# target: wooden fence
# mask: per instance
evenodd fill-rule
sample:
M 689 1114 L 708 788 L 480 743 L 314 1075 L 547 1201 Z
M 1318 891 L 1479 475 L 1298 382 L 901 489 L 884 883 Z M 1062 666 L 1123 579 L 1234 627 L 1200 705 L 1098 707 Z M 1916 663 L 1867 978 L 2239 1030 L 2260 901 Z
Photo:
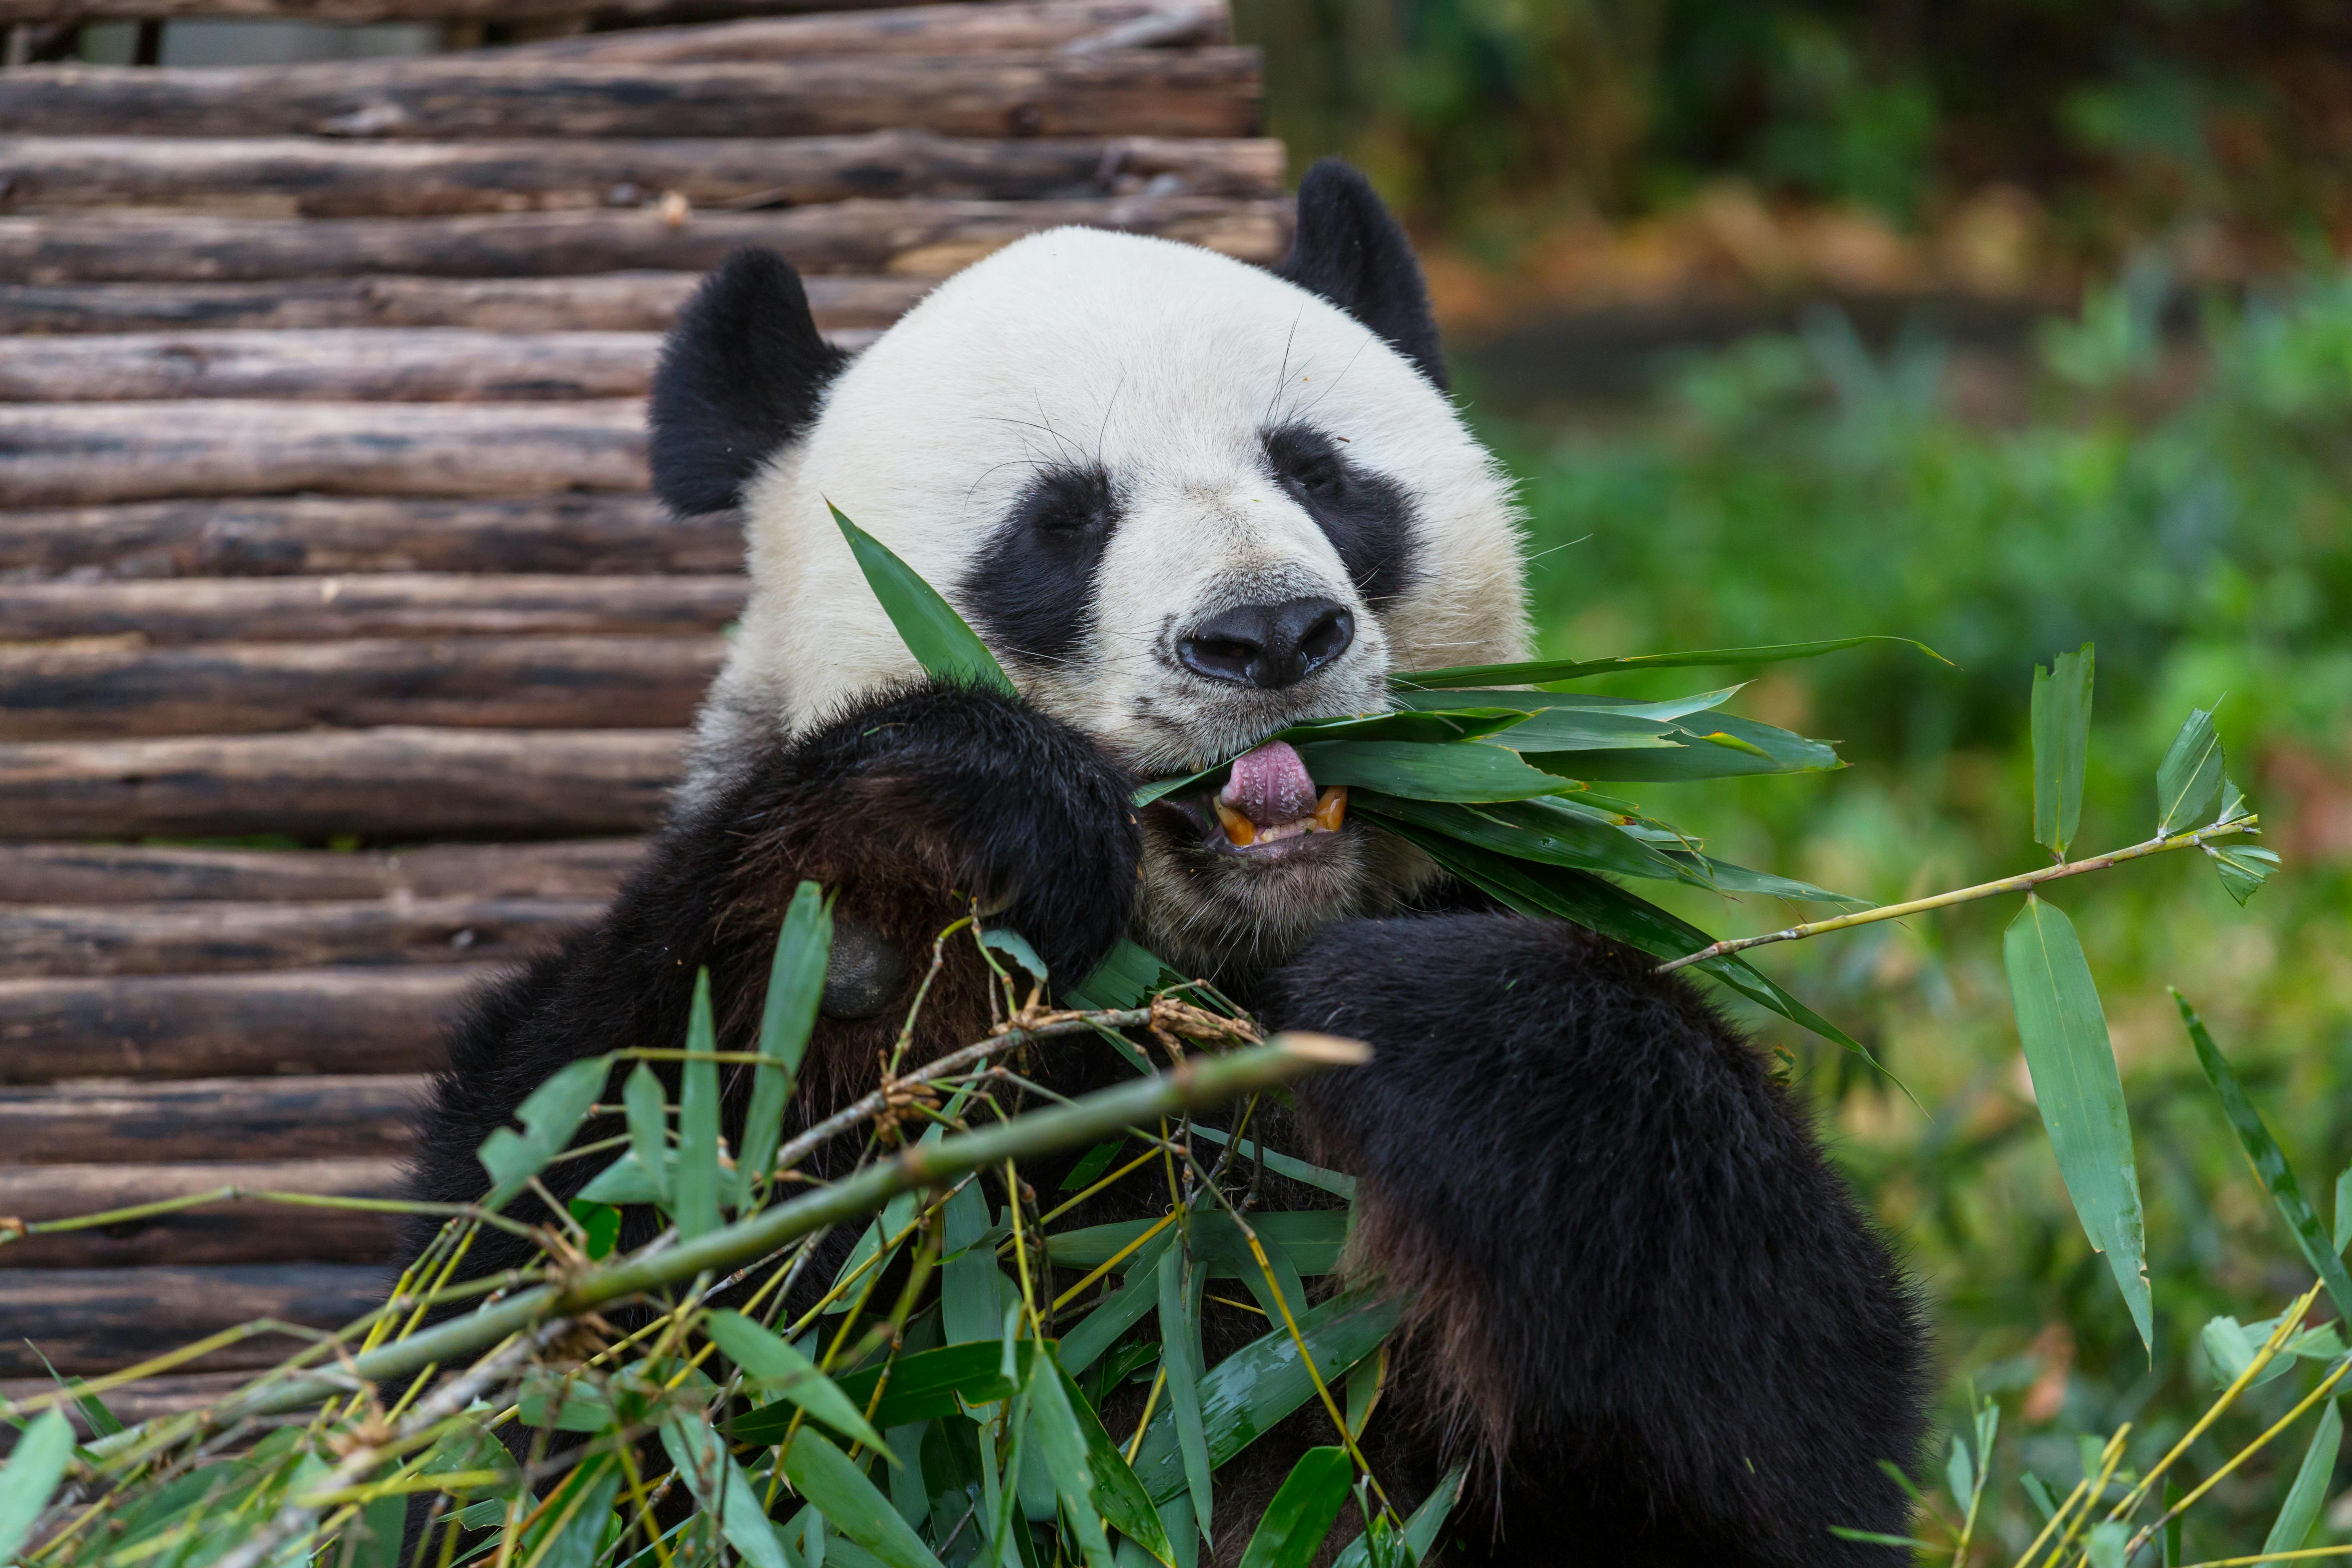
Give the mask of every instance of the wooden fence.
M 99 19 L 223 16 L 550 26 L 572 37 L 419 58 L 194 69 L 27 64 L 0 74 L 0 1215 L 36 1220 L 224 1188 L 375 1195 L 393 1189 L 442 1014 L 484 975 L 595 913 L 662 807 L 688 720 L 745 594 L 732 521 L 670 520 L 646 494 L 642 399 L 661 331 L 700 272 L 742 244 L 774 246 L 805 272 L 821 327 L 854 347 L 946 274 L 1025 232 L 1072 222 L 1175 237 L 1269 262 L 1287 242 L 1281 147 L 1258 136 L 1258 60 L 1232 44 L 1222 0 L 1024 0 L 785 16 L 754 0 L 617 0 L 584 16 L 580 0 L 0 0 L 0 22 L 50 29 Z M 82 1373 L 108 1370 L 250 1318 L 334 1325 L 381 1296 L 387 1226 L 345 1210 L 231 1205 L 0 1247 L 0 1377 Z M 292 1348 L 274 1333 L 223 1346 L 131 1402 L 135 1414 L 167 1407 Z

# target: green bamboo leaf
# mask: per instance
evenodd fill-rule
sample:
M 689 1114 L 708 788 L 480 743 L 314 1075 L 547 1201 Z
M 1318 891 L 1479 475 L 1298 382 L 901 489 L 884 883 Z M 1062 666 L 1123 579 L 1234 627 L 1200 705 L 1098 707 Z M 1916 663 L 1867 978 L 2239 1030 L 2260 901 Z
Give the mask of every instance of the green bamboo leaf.
M 703 1332 L 765 1393 L 772 1393 L 847 1436 L 879 1450 L 887 1446 L 857 1405 L 806 1356 L 786 1340 L 737 1311 L 719 1310 L 704 1319 Z
M 600 1205 L 627 1206 L 657 1204 L 667 1206 L 670 1201 L 667 1186 L 658 1185 L 633 1151 L 625 1151 L 591 1180 L 580 1194 L 580 1200 Z
M 1063 1001 L 1070 1006 L 1093 1010 L 1127 1009 L 1136 1007 L 1165 984 L 1181 983 L 1182 976 L 1166 979 L 1171 973 L 1158 957 L 1138 944 L 1123 938 L 1076 987 L 1060 987 Z M 1137 806 L 1148 804 L 1138 791 Z
M 1315 1395 L 1314 1383 L 1286 1325 L 1278 1327 L 1224 1358 L 1200 1381 L 1198 1399 L 1210 1464 L 1222 1466 Z M 1298 1320 L 1298 1328 L 1315 1368 L 1328 1384 L 1380 1347 L 1401 1319 L 1401 1304 L 1368 1290 L 1354 1290 L 1329 1299 Z M 1155 1500 L 1164 1500 L 1186 1490 L 1188 1480 L 1172 1413 L 1164 1409 L 1155 1416 L 1138 1452 L 1135 1470 Z M 1170 1368 L 1171 1393 L 1177 1369 Z
M 1036 1342 L 1017 1341 L 1017 1378 L 1006 1378 L 1002 1372 L 1002 1345 L 992 1328 L 990 1339 L 903 1354 L 889 1362 L 888 1381 L 869 1418 L 871 1426 L 886 1432 L 912 1423 L 950 1417 L 1013 1396 L 1026 1382 Z M 790 1422 L 791 1411 L 770 1405 L 737 1415 L 728 1424 L 731 1436 L 741 1443 L 770 1443 L 779 1440 Z M 845 1373 L 834 1381 L 850 1407 L 862 1412 L 882 1381 L 882 1366 Z
M 1089 1568 L 1112 1568 L 1112 1551 L 1102 1522 L 1103 1500 L 1099 1497 L 1093 1455 L 1077 1412 L 1086 1402 L 1066 1381 L 1047 1353 L 1034 1362 L 1029 1383 L 1031 1426 L 1062 1507 Z M 1138 1483 L 1134 1498 L 1147 1516 L 1152 1511 Z M 1100 1442 L 1114 1461 L 1118 1458 L 1104 1435 Z
M 2327 1496 L 2341 1444 L 2343 1423 L 2335 1399 L 2323 1402 L 2320 1418 L 2280 1511 L 2262 1547 L 2263 1553 L 2294 1552 L 2311 1544 Z
M 1866 909 L 1874 907 L 1870 901 L 1827 889 L 1796 879 L 1755 870 L 1702 855 L 1667 850 L 1664 855 L 1692 871 L 1692 879 L 1718 891 L 1834 904 L 1846 909 Z
M 1311 1448 L 1302 1455 L 1268 1504 L 1244 1551 L 1240 1568 L 1308 1568 L 1348 1500 L 1355 1470 L 1344 1447 L 1333 1446 Z
M 2186 998 L 2175 989 L 2172 994 L 2205 1074 L 2213 1086 L 2223 1110 L 2254 1169 L 2305 1256 L 2335 1302 L 2339 1315 L 2352 1320 L 2352 1277 L 2303 1193 L 2284 1155 L 2258 1112 L 2237 1073 Z
M 742 1150 L 737 1171 L 739 1202 L 748 1200 L 751 1180 L 771 1171 L 781 1139 L 782 1122 L 814 1022 L 824 983 L 832 937 L 831 906 L 814 881 L 800 882 L 778 932 L 763 1005 L 751 1098 L 745 1118 Z
M 1531 704 L 1514 703 L 1514 693 L 1481 693 L 1490 700 L 1478 704 L 1459 704 L 1442 710 L 1427 710 L 1415 704 L 1394 711 L 1352 715 L 1308 721 L 1288 727 L 1271 737 L 1297 744 L 1317 740 L 1343 740 L 1438 743 L 1476 738 L 1505 731 L 1524 723 L 1537 709 Z
M 2143 1258 L 2143 1221 L 2127 1112 L 2100 1000 L 2073 926 L 2061 910 L 2031 895 L 2004 934 L 2004 962 L 2019 1031 L 2040 1110 L 2065 1186 L 2091 1245 L 2106 1258 L 2145 1345 L 2151 1342 L 2151 1307 Z
M 1874 642 L 1900 643 L 1916 648 L 1942 663 L 1951 662 L 1913 639 L 1885 636 L 1866 636 L 1810 642 L 1576 661 L 1543 661 L 1458 667 L 1391 675 L 1391 686 L 1427 689 L 1546 683 L 1636 670 L 1774 663 L 1815 657 Z
M 984 947 L 1003 952 L 1014 964 L 1026 971 L 1041 984 L 1050 978 L 1046 965 L 1024 937 L 1010 928 L 991 928 L 982 932 L 979 940 Z
M 1074 1373 L 1089 1368 L 1128 1330 L 1153 1312 L 1158 1303 L 1157 1266 L 1158 1253 L 1149 1247 L 1142 1251 L 1151 1254 L 1151 1269 L 1129 1271 L 1125 1285 L 1104 1300 L 1062 1337 L 1056 1349 L 1063 1364 Z
M 674 1202 L 671 1185 L 675 1157 L 669 1142 L 667 1109 L 661 1083 L 647 1063 L 640 1061 L 630 1074 L 624 1089 L 624 1103 L 631 1151 L 660 1203 L 666 1206 Z
M 1622 716 L 1664 723 L 1719 707 L 1744 688 L 1745 683 L 1685 697 L 1648 701 L 1607 697 L 1589 693 L 1533 690 L 1451 689 L 1436 690 L 1402 689 L 1391 694 L 1401 708 L 1423 711 L 1449 712 L 1460 709 L 1486 710 L 1514 708 L 1538 714 L 1559 709 L 1598 710 Z
M 2352 1166 L 2340 1173 L 2334 1188 L 2333 1226 L 2333 1250 L 2340 1255 L 2352 1241 Z
M 952 1194 L 943 1210 L 942 1321 L 945 1337 L 951 1345 L 995 1337 L 1003 1306 L 1003 1276 L 992 1247 L 982 1243 L 991 1227 L 987 1203 L 977 1178 Z
M 2048 670 L 2036 667 L 2032 689 L 2031 720 L 2034 769 L 2034 839 L 2063 861 L 2079 824 L 2092 706 L 2094 647 L 2087 642 L 2074 653 L 2058 655 Z
M 751 1568 L 800 1568 L 761 1506 L 761 1493 L 699 1413 L 678 1411 L 662 1419 L 658 1430 L 663 1447 L 703 1511 L 716 1517 L 721 1535 Z M 804 1428 L 793 1446 L 795 1456 L 803 1446 L 826 1447 L 819 1435 Z M 932 1568 L 928 1564 L 894 1564 L 892 1568 Z M 823 1507 L 804 1487 L 802 1493 Z
M 719 1228 L 719 1192 L 720 1094 L 716 1062 L 707 1058 L 716 1050 L 708 969 L 698 970 L 685 1048 L 705 1058 L 682 1064 L 678 1146 L 674 1179 L 677 1226 L 682 1238 L 690 1240 Z
M 1426 1559 L 1461 1493 L 1467 1468 L 1458 1464 L 1445 1476 L 1408 1518 L 1402 1534 L 1411 1550 L 1413 1563 Z M 1331 1568 L 1371 1568 L 1371 1550 L 1368 1536 L 1360 1535 L 1337 1557 Z
M 623 1217 L 619 1209 L 602 1200 L 575 1197 L 567 1205 L 568 1214 L 582 1226 L 584 1237 L 583 1250 L 591 1260 L 599 1260 L 610 1255 L 618 1238 Z
M 1199 1346 L 1198 1283 L 1187 1278 L 1188 1249 L 1173 1245 L 1163 1252 L 1157 1268 L 1160 1323 L 1163 1359 L 1167 1373 L 1168 1419 L 1172 1424 L 1180 1484 L 1188 1491 L 1202 1539 L 1212 1543 L 1213 1461 L 1210 1455 L 1199 1384 L 1202 1375 Z M 1178 1489 L 1173 1486 L 1151 1488 L 1155 1497 Z
M 1111 1525 L 1161 1563 L 1172 1563 L 1172 1550 L 1149 1493 L 1105 1428 L 1093 1407 L 1087 1402 L 1055 1354 L 1045 1355 L 1033 1376 L 1033 1391 L 1045 1381 L 1045 1371 L 1051 1369 L 1083 1445 L 1095 1503 Z
M 2158 837 L 2168 837 L 2195 824 L 2221 795 L 2224 773 L 2224 758 L 2210 710 L 2194 710 L 2169 748 L 2157 773 L 2159 816 Z
M 1600 751 L 1666 747 L 1677 744 L 1677 731 L 1672 723 L 1630 714 L 1622 710 L 1575 705 L 1549 706 L 1496 735 L 1496 742 L 1521 753 L 1591 750 Z
M 510 1201 L 564 1149 L 595 1101 L 609 1077 L 609 1058 L 578 1060 L 553 1075 L 525 1099 L 515 1113 L 524 1129 L 520 1133 L 505 1126 L 495 1131 L 482 1143 L 477 1155 L 494 1184 L 483 1205 L 495 1212 Z
M 1108 1169 L 1128 1141 L 1123 1138 L 1116 1138 L 1093 1145 L 1058 1183 L 1056 1190 L 1066 1193 L 1080 1191 L 1097 1182 Z
M 402 1568 L 400 1548 L 404 1532 L 407 1498 L 394 1495 L 376 1499 L 364 1506 L 352 1526 L 360 1535 L 345 1566 L 337 1559 L 340 1568 Z M 585 1568 L 584 1563 L 575 1560 L 565 1563 L 562 1568 Z
M 1520 800 L 1570 786 L 1570 780 L 1532 768 L 1500 744 L 1477 742 L 1429 745 L 1407 742 L 1318 742 L 1298 747 L 1300 759 L 1318 785 L 1360 786 L 1412 799 L 1483 802 Z
M 820 1511 L 833 1528 L 891 1568 L 941 1568 L 936 1557 L 860 1468 L 822 1435 L 803 1426 L 784 1454 L 783 1466 L 790 1483 Z
M 974 687 L 987 687 L 1013 696 L 1015 689 L 990 650 L 944 598 L 893 552 L 857 527 L 839 509 L 827 505 L 873 592 L 917 662 L 937 680 Z
M 1598 812 L 1558 801 L 1538 799 L 1479 805 L 1415 800 L 1369 790 L 1350 795 L 1350 809 L 1402 820 L 1509 858 L 1651 879 L 1684 879 L 1682 868 L 1663 851 L 1633 836 Z
M 2124 1522 L 2110 1521 L 2094 1526 L 2085 1538 L 2086 1557 L 2091 1568 L 2126 1568 L 2126 1548 L 2128 1542 L 2129 1529 Z
M 578 1380 L 534 1373 L 519 1401 L 519 1417 L 525 1427 L 594 1433 L 613 1427 L 620 1418 L 604 1392 Z
M 70 1424 L 61 1412 L 53 1407 L 38 1415 L 25 1428 L 5 1466 L 0 1468 L 0 1562 L 11 1559 L 28 1536 L 56 1490 L 73 1455 L 74 1442 Z
M 515 1561 L 539 1568 L 588 1568 L 594 1562 L 623 1479 L 618 1459 L 607 1454 L 583 1462 L 567 1476 L 523 1536 Z M 402 1529 L 400 1515 L 394 1514 L 391 1522 L 392 1556 L 396 1564 Z
M 1265 1245 L 1293 1253 L 1299 1270 L 1312 1276 L 1336 1271 L 1347 1235 L 1349 1212 L 1341 1208 L 1313 1210 L 1257 1212 L 1250 1215 L 1250 1224 Z M 1150 1229 L 1155 1221 L 1119 1221 L 1053 1234 L 1047 1237 L 1048 1258 L 1058 1266 L 1088 1270 L 1108 1261 Z M 1236 1273 L 1235 1258 L 1247 1259 L 1250 1271 L 1257 1268 L 1240 1230 L 1230 1216 L 1218 1211 L 1193 1215 L 1192 1229 L 1198 1261 L 1210 1268 L 1213 1276 Z M 1157 1265 L 1157 1251 L 1147 1244 L 1120 1266 L 1124 1273 Z M 1210 1142 L 1223 1142 L 1223 1133 Z
M 1680 782 L 1790 773 L 1835 771 L 1844 766 L 1831 744 L 1753 721 L 1717 714 L 1679 726 L 1672 745 L 1656 749 L 1627 748 L 1529 752 L 1525 757 L 1531 765 L 1584 782 Z M 1515 731 L 1501 739 L 1515 740 Z
M 2217 846 L 2208 844 L 2202 847 L 2214 863 L 2222 887 L 2239 906 L 2242 907 L 2281 865 L 2281 857 L 2268 849 L 2242 845 Z
M 1238 1145 L 1238 1158 L 1245 1162 L 1262 1160 L 1269 1169 L 1301 1183 L 1352 1199 L 1356 1190 L 1356 1179 L 1260 1146 L 1255 1140 L 1243 1139 Z M 1222 1146 L 1231 1141 L 1227 1131 L 1196 1121 L 1192 1128 L 1192 1135 Z

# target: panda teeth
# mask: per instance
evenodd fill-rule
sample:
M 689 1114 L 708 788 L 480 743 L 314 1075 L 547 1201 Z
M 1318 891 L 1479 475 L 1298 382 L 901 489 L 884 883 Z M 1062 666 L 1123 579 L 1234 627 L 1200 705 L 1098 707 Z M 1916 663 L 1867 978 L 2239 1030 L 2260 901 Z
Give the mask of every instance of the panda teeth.
M 1344 824 L 1348 793 L 1344 785 L 1322 789 L 1311 815 L 1262 827 L 1244 814 L 1219 799 L 1213 802 L 1218 821 L 1229 843 L 1238 848 L 1276 842 L 1312 833 L 1336 831 Z

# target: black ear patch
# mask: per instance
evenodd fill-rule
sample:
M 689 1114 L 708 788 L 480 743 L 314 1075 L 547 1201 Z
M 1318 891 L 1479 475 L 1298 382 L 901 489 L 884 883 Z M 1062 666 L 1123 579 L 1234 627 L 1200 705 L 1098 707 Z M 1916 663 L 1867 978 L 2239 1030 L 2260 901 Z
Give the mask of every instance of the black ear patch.
M 732 256 L 688 299 L 665 343 L 652 384 L 650 461 L 655 491 L 672 510 L 683 516 L 718 511 L 738 504 L 741 487 L 761 462 L 808 424 L 827 384 L 849 358 L 818 334 L 800 277 L 780 255 L 765 249 L 744 249 Z
M 1409 239 L 1364 176 L 1341 160 L 1328 158 L 1316 163 L 1300 184 L 1294 246 L 1276 274 L 1333 302 L 1400 351 L 1442 391 L 1449 385 L 1423 276 Z

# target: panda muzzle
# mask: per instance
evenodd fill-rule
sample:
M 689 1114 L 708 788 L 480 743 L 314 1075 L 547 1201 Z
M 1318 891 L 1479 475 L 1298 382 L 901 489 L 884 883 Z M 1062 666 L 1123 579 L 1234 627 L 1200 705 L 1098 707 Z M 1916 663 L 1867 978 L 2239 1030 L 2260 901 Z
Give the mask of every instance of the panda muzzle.
M 1213 802 L 1217 819 L 1229 843 L 1237 848 L 1265 845 L 1318 832 L 1337 831 L 1344 822 L 1347 792 L 1343 785 L 1318 791 L 1297 751 L 1286 742 L 1275 740 L 1255 748 L 1234 762 L 1230 777 Z

